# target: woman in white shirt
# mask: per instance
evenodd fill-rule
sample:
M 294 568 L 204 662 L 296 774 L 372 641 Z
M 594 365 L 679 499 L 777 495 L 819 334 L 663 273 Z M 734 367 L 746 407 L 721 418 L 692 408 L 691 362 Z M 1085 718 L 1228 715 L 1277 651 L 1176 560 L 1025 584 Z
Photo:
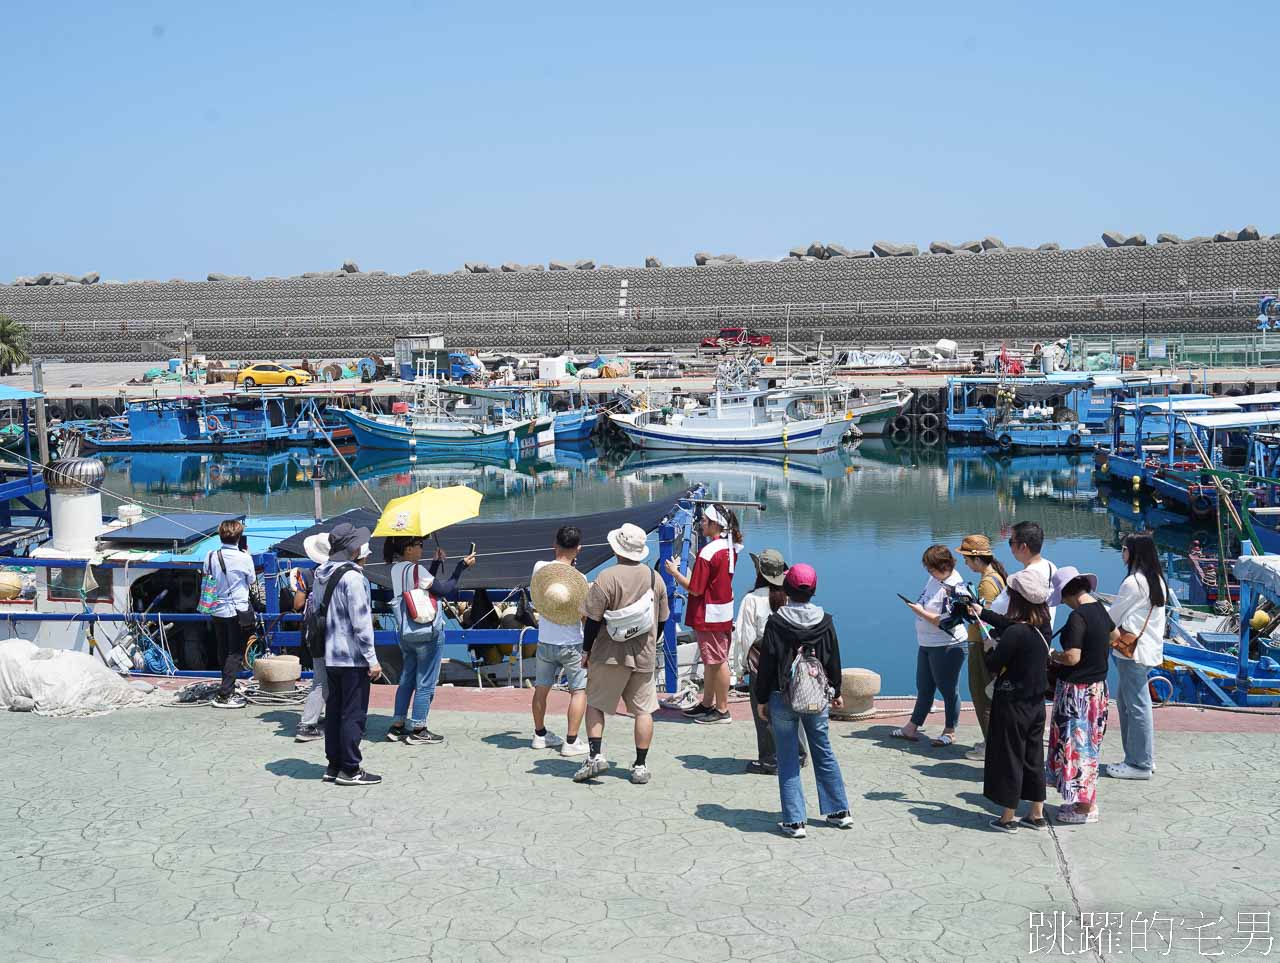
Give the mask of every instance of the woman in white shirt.
M 1165 580 L 1153 536 L 1148 533 L 1136 533 L 1125 538 L 1121 557 L 1129 570 L 1108 612 L 1118 630 L 1139 636 L 1132 659 L 1113 649 L 1112 654 L 1118 675 L 1117 706 L 1125 758 L 1123 763 L 1106 765 L 1105 775 L 1126 779 L 1148 780 L 1154 770 L 1154 756 L 1152 703 L 1148 683 L 1149 669 L 1163 662 L 1163 642 L 1166 626 L 1166 609 L 1171 601 L 1171 592 Z
M 918 650 L 916 679 L 917 699 L 909 723 L 893 731 L 892 736 L 917 742 L 920 729 L 932 707 L 935 692 L 941 693 L 944 703 L 944 732 L 931 743 L 939 747 L 952 745 L 960 714 L 959 677 L 964 664 L 967 630 L 962 622 L 947 632 L 938 626 L 951 612 L 952 593 L 965 582 L 956 570 L 954 557 L 946 545 L 937 544 L 929 547 L 923 555 L 922 563 L 930 578 L 917 602 L 906 604 L 915 613 Z

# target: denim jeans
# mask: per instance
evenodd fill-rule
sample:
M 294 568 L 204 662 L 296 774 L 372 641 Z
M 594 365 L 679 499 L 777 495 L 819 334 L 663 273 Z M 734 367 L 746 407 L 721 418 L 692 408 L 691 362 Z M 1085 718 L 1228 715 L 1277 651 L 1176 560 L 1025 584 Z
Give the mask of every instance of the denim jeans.
M 444 641 L 443 634 L 435 642 L 412 642 L 401 639 L 400 646 L 403 656 L 403 664 L 394 703 L 394 716 L 397 723 L 404 720 L 412 702 L 411 729 L 425 728 L 429 711 L 438 680 L 443 652 Z
M 804 823 L 807 819 L 804 795 L 800 777 L 799 750 L 799 731 L 802 726 L 807 738 L 812 766 L 816 778 L 820 813 L 825 815 L 849 809 L 843 778 L 829 740 L 828 713 L 799 715 L 791 710 L 781 693 L 775 691 L 770 696 L 769 705 L 770 721 L 776 746 L 779 784 L 783 822 L 791 824 Z
M 1153 710 L 1148 681 L 1149 668 L 1129 659 L 1112 656 L 1119 677 L 1116 698 L 1125 762 L 1129 766 L 1150 771 L 1154 765 Z
M 958 722 L 960 711 L 960 700 L 958 690 L 959 677 L 964 664 L 966 646 L 962 642 L 947 646 L 919 646 L 918 652 L 916 678 L 917 698 L 911 717 L 912 724 L 917 727 L 923 725 L 933 704 L 935 690 L 941 694 L 944 702 L 945 729 L 954 729 Z
M 301 726 L 315 726 L 319 724 L 327 695 L 327 680 L 324 661 L 322 657 L 313 657 L 313 678 L 312 685 L 307 695 L 302 712 Z

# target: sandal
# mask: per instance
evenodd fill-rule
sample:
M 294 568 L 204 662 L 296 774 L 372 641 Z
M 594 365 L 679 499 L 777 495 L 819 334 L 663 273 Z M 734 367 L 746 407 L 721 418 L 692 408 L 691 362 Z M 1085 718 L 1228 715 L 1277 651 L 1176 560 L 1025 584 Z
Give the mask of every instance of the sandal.
M 1059 807 L 1054 820 L 1061 824 L 1080 825 L 1100 822 L 1100 810 L 1095 809 L 1087 813 L 1082 813 L 1073 808 Z
M 892 731 L 891 735 L 893 738 L 902 739 L 907 741 L 916 742 L 920 739 L 919 731 L 917 730 L 916 734 L 912 735 L 907 734 L 902 728 L 897 728 Z
M 955 740 L 953 734 L 944 733 L 931 741 L 931 745 L 935 747 L 947 747 L 952 745 Z

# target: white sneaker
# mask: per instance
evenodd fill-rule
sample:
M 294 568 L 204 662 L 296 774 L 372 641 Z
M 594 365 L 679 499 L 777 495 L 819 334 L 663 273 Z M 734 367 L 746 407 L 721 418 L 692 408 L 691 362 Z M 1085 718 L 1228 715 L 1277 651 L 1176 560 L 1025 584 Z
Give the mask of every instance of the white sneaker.
M 802 839 L 806 837 L 806 827 L 805 823 L 791 824 L 780 822 L 777 824 L 782 834 L 791 838 L 798 839 Z
M 1105 772 L 1107 776 L 1120 779 L 1137 780 L 1148 780 L 1152 777 L 1150 771 L 1131 766 L 1123 762 L 1121 763 L 1109 764 L 1105 766 Z
M 563 740 L 548 729 L 545 735 L 540 736 L 535 733 L 532 738 L 532 748 L 537 749 L 556 748 L 562 746 Z
M 972 749 L 965 753 L 965 758 L 974 761 L 985 761 L 985 742 L 978 742 Z
M 574 741 L 564 741 L 560 747 L 560 755 L 567 757 L 581 756 L 589 754 L 589 743 L 584 739 L 580 737 Z

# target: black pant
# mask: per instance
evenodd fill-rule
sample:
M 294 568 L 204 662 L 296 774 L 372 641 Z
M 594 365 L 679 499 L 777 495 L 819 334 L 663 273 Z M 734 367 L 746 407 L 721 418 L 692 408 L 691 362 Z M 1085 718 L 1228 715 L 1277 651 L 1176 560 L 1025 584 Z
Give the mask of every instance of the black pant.
M 325 718 L 325 747 L 329 771 L 353 774 L 360 770 L 362 761 L 360 745 L 365 733 L 370 692 L 370 680 L 367 667 L 351 667 L 326 665 L 327 687 Z
M 998 694 L 992 702 L 984 765 L 984 796 L 1004 808 L 1015 809 L 1020 801 L 1044 802 L 1046 795 L 1043 740 L 1046 722 L 1046 712 L 1043 699 L 1013 701 L 1002 698 Z
M 227 617 L 213 616 L 212 620 L 217 652 L 217 663 L 221 670 L 221 681 L 218 691 L 219 697 L 227 697 L 233 694 L 237 676 L 243 663 L 244 653 L 248 643 L 249 631 L 241 627 L 237 615 Z
M 760 763 L 770 766 L 777 766 L 777 754 L 771 725 L 760 717 L 759 707 L 753 685 L 749 690 L 750 705 L 756 730 L 757 750 L 757 758 Z M 802 730 L 800 737 L 799 757 L 803 765 L 807 755 L 804 735 Z

